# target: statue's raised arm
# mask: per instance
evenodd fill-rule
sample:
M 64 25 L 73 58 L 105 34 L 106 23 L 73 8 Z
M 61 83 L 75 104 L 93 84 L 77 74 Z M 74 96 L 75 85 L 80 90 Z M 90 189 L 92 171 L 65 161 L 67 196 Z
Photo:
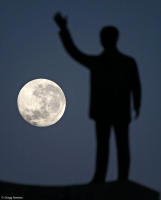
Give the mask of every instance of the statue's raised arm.
M 73 41 L 67 26 L 67 17 L 63 17 L 60 13 L 56 13 L 53 18 L 56 23 L 60 29 L 60 32 L 59 32 L 61 40 L 64 46 L 64 47 L 71 56 L 80 63 L 87 67 L 90 67 L 94 65 L 95 64 L 96 56 L 90 56 L 81 52 L 76 46 Z

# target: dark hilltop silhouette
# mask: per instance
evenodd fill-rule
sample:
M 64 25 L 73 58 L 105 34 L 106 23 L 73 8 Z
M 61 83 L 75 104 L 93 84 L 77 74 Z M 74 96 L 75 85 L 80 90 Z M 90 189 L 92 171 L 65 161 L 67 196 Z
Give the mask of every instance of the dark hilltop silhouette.
M 159 200 L 159 193 L 142 185 L 129 181 L 116 181 L 102 184 L 102 183 L 82 185 L 57 186 L 46 186 L 34 185 L 30 185 L 11 183 L 1 181 L 0 184 L 0 191 L 1 199 L 16 199 L 12 197 L 17 197 L 17 199 L 43 199 L 48 200 L 48 199 L 53 200 L 108 200 L 123 200 L 121 199 L 128 200 Z

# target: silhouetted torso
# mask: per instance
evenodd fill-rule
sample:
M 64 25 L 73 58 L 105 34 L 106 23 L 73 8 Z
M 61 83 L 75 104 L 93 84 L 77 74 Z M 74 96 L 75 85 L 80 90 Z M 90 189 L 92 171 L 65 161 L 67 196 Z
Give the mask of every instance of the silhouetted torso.
M 101 54 L 103 55 L 98 56 L 96 64 L 90 68 L 91 70 L 91 103 L 90 116 L 95 119 L 100 118 L 105 119 L 111 122 L 116 122 L 123 121 L 130 122 L 130 96 L 134 86 L 134 82 L 136 74 L 136 66 L 134 60 L 118 52 L 114 52 L 111 56 L 110 54 L 105 52 Z

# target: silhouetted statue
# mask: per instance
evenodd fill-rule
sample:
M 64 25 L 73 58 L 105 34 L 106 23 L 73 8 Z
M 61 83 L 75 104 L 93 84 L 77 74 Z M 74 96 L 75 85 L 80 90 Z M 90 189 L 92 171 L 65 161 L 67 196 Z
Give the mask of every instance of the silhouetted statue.
M 113 127 L 115 131 L 118 160 L 118 180 L 127 180 L 128 178 L 130 164 L 129 141 L 129 124 L 131 120 L 131 95 L 133 98 L 133 107 L 136 113 L 136 119 L 139 115 L 141 100 L 141 89 L 138 70 L 134 59 L 121 53 L 117 48 L 117 44 L 119 33 L 116 27 L 110 26 L 104 27 L 101 31 L 100 35 L 101 43 L 104 49 L 100 55 L 95 56 L 87 55 L 78 50 L 73 41 L 67 27 L 67 19 L 63 17 L 58 13 L 53 17 L 60 29 L 60 37 L 67 52 L 76 60 L 90 70 L 91 76 L 91 93 L 90 116 L 96 123 L 97 152 L 96 153 L 96 170 L 92 182 L 105 182 L 109 153 L 109 140 L 111 127 Z

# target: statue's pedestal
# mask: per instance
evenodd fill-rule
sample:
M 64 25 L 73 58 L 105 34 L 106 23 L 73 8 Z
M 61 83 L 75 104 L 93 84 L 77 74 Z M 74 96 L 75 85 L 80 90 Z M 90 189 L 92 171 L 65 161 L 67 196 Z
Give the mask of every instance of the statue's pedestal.
M 120 182 L 114 181 L 116 182 L 111 182 L 103 184 L 94 184 L 66 186 L 49 186 L 51 187 L 43 186 L 38 186 L 24 185 L 16 184 L 12 183 L 0 182 L 0 199 L 15 199 L 12 197 L 24 197 L 21 199 L 30 199 L 34 197 L 36 199 L 43 199 L 48 200 L 46 199 L 57 200 L 159 200 L 159 193 L 153 190 L 146 187 L 130 181 L 126 182 Z

